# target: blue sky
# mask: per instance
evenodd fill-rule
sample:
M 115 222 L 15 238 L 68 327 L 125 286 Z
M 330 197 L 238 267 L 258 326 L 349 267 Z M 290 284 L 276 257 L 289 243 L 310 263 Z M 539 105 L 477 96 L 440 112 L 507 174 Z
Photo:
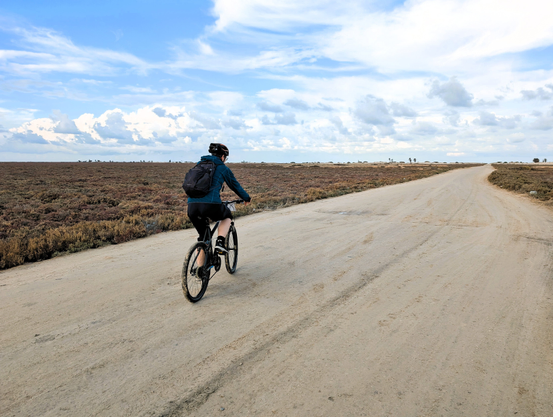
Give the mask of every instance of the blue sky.
M 409 159 L 448 161 L 528 161 L 535 157 L 553 159 L 553 3 L 540 0 L 516 1 L 478 0 L 363 1 L 295 0 L 187 1 L 159 0 L 74 2 L 54 0 L 48 2 L 4 0 L 0 5 L 0 161 L 153 160 L 196 160 L 213 141 L 228 144 L 233 161 L 369 161 Z

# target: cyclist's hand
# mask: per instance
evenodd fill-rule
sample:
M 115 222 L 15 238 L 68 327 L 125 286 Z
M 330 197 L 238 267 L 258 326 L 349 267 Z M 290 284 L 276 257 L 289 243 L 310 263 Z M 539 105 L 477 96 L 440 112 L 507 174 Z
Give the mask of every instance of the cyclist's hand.
M 245 201 L 244 204 L 246 206 L 250 204 L 251 200 L 249 201 Z

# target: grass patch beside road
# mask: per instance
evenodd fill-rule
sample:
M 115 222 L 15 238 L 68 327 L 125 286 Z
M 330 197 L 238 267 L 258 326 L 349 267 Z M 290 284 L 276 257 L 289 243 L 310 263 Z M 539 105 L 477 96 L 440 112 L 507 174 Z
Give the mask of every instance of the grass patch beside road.
M 0 270 L 30 262 L 47 259 L 60 254 L 128 241 L 164 231 L 185 229 L 192 226 L 186 215 L 187 203 L 181 184 L 185 174 L 193 165 L 184 163 L 0 163 L 0 176 L 2 183 L 0 194 Z M 274 209 L 422 178 L 469 165 L 458 164 L 258 164 L 229 164 L 236 177 L 253 198 L 252 205 L 238 207 L 238 215 L 245 215 L 257 211 Z M 222 199 L 234 199 L 234 194 L 227 188 Z
M 526 194 L 533 192 L 532 196 L 542 201 L 549 201 L 553 202 L 553 166 L 549 165 L 530 165 L 508 164 L 493 164 L 495 170 L 488 178 L 491 183 L 508 190 Z

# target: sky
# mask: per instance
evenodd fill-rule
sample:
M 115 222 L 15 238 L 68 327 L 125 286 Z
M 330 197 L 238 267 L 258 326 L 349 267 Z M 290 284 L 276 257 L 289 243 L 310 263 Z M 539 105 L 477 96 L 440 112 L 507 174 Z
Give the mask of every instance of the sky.
M 453 162 L 531 161 L 534 157 L 553 159 L 553 2 L 546 0 L 455 0 L 373 1 L 351 0 L 131 0 L 80 2 L 61 0 L 2 0 L 0 7 L 0 161 L 196 161 L 214 141 L 230 147 L 230 162 L 341 162 L 406 160 Z

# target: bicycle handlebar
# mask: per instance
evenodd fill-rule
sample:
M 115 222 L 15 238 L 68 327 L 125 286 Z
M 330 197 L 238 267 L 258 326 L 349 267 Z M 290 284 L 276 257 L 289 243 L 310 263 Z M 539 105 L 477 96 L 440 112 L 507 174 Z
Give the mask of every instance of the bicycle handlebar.
M 241 199 L 236 199 L 238 200 L 227 201 L 223 201 L 223 204 L 227 205 L 235 203 L 237 204 L 244 203 L 245 201 Z

